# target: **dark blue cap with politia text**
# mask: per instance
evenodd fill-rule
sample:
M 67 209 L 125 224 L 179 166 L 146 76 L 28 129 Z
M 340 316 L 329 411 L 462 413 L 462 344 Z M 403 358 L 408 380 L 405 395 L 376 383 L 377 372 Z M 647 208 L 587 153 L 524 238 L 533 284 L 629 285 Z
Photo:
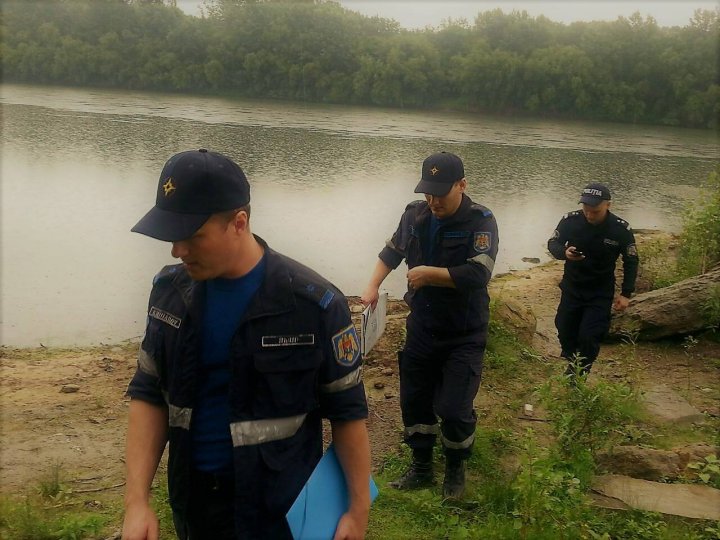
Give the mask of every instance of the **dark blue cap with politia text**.
M 131 230 L 160 240 L 173 242 L 188 239 L 215 213 L 237 209 L 250 203 L 250 186 L 242 169 L 229 158 L 221 154 L 203 149 L 178 153 L 167 161 L 161 173 L 157 189 L 156 204 Z
M 583 203 L 592 206 L 596 206 L 605 200 L 609 201 L 611 198 L 610 190 L 604 184 L 596 183 L 590 183 L 582 191 L 579 203 Z

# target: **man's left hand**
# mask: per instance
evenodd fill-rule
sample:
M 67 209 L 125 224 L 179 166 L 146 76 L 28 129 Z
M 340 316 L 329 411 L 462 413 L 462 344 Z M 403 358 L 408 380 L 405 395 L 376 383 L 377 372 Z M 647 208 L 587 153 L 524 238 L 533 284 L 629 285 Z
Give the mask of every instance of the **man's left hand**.
M 368 515 L 360 516 L 346 512 L 341 518 L 336 529 L 334 540 L 361 540 L 365 538 L 368 520 Z
M 407 278 L 409 287 L 416 290 L 421 288 L 430 284 L 430 277 L 434 268 L 423 265 L 414 267 L 408 271 Z
M 629 305 L 630 299 L 624 296 L 620 295 L 615 298 L 613 305 L 613 308 L 617 311 L 623 312 Z

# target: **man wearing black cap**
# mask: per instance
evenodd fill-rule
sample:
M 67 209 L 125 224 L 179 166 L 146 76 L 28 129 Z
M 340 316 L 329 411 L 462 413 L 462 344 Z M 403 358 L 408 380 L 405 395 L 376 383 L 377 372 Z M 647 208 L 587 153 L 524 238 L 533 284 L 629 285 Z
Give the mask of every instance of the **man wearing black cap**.
M 423 163 L 420 182 L 414 192 L 425 194 L 425 200 L 409 203 L 397 229 L 382 251 L 362 299 L 365 305 L 375 305 L 379 295 L 379 288 L 385 277 L 405 259 L 408 266 L 408 289 L 405 299 L 411 310 L 407 320 L 407 335 L 404 350 L 399 353 L 401 407 L 404 426 L 404 439 L 413 451 L 412 465 L 402 477 L 391 485 L 400 489 L 422 487 L 434 484 L 432 454 L 436 436 L 440 435 L 446 460 L 443 494 L 447 497 L 459 498 L 463 493 L 465 484 L 465 462 L 471 453 L 476 423 L 473 401 L 479 388 L 489 319 L 489 300 L 487 285 L 492 273 L 498 248 L 498 230 L 492 211 L 474 202 L 464 193 L 467 187 L 462 160 L 454 154 L 443 152 L 430 155 Z
M 611 196 L 609 189 L 604 184 L 592 183 L 583 188 L 579 202 L 583 209 L 567 213 L 561 220 L 548 242 L 548 249 L 556 259 L 565 260 L 564 273 L 560 286 L 562 293 L 555 321 L 561 348 L 561 356 L 569 361 L 567 375 L 574 375 L 576 371 L 587 374 L 598 355 L 601 341 L 610 328 L 611 308 L 621 311 L 625 309 L 634 290 L 639 261 L 634 236 L 628 223 L 610 212 Z M 615 294 L 615 267 L 618 256 L 623 258 L 623 280 L 619 296 Z
M 158 522 L 149 505 L 150 486 L 167 440 L 169 444 L 168 478 L 170 502 L 179 539 L 292 539 L 285 515 L 322 455 L 322 417 L 330 419 L 335 447 L 347 481 L 350 506 L 338 524 L 336 538 L 358 539 L 364 537 L 369 511 L 369 444 L 365 421 L 367 409 L 361 376 L 359 343 L 345 298 L 333 285 L 308 268 L 276 252 L 250 231 L 250 187 L 241 168 L 222 154 L 202 150 L 183 152 L 170 158 L 161 173 L 155 206 L 132 230 L 173 244 L 171 253 L 183 263 L 165 267 L 154 279 L 149 305 L 146 330 L 139 353 L 137 370 L 129 386 L 130 405 L 126 455 L 127 477 L 123 539 L 158 539 Z

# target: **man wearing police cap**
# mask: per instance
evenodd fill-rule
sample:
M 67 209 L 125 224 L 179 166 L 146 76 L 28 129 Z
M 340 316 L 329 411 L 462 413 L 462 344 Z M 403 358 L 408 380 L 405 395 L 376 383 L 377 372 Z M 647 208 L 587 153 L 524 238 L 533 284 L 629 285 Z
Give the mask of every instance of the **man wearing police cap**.
M 408 289 L 405 299 L 411 310 L 406 323 L 407 331 L 406 343 L 399 355 L 401 407 L 404 426 L 404 439 L 413 452 L 412 464 L 403 477 L 390 484 L 400 490 L 428 486 L 434 483 L 432 454 L 436 436 L 440 435 L 446 462 L 443 492 L 446 497 L 458 498 L 463 495 L 465 484 L 465 463 L 471 453 L 476 423 L 473 401 L 479 388 L 489 319 L 489 300 L 487 285 L 492 273 L 498 248 L 498 233 L 495 218 L 489 209 L 472 201 L 465 193 L 467 186 L 462 160 L 454 154 L 441 152 L 429 156 L 422 165 L 421 179 L 414 192 L 425 194 L 425 200 L 410 202 L 401 218 L 398 228 L 382 250 L 362 299 L 363 303 L 373 305 L 378 301 L 380 283 L 405 259 L 407 266 Z
M 138 367 L 128 389 L 130 400 L 126 459 L 127 475 L 123 540 L 158 539 L 158 520 L 149 505 L 150 486 L 165 446 L 169 440 L 168 478 L 170 502 L 177 534 L 182 540 L 292 539 L 285 516 L 322 455 L 322 417 L 330 419 L 335 448 L 347 482 L 350 504 L 337 527 L 335 539 L 363 539 L 369 514 L 369 444 L 365 422 L 367 407 L 361 378 L 359 345 L 346 300 L 337 288 L 309 268 L 274 251 L 250 230 L 250 187 L 241 168 L 226 156 L 201 149 L 179 153 L 167 160 L 159 180 L 156 204 L 132 230 L 172 244 L 171 254 L 183 263 L 163 268 L 153 281 L 145 333 L 139 352 Z
M 598 355 L 601 342 L 609 330 L 612 308 L 621 311 L 625 310 L 634 291 L 639 261 L 634 236 L 628 223 L 609 211 L 611 203 L 611 193 L 607 186 L 599 183 L 591 183 L 583 189 L 579 202 L 583 208 L 564 215 L 548 242 L 548 250 L 556 259 L 565 260 L 564 273 L 560 285 L 562 293 L 555 320 L 561 347 L 561 356 L 568 361 L 567 375 L 574 376 L 576 371 L 587 374 Z M 623 280 L 619 294 L 615 294 L 615 268 L 617 259 L 621 256 L 623 261 Z

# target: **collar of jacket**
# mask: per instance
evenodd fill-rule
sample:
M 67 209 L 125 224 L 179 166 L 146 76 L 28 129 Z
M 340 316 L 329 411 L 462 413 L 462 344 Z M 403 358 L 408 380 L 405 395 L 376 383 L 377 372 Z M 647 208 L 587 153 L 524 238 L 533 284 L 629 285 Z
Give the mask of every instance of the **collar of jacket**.
M 440 223 L 442 227 L 452 226 L 458 223 L 465 222 L 470 214 L 470 209 L 473 203 L 469 196 L 463 193 L 461 202 L 458 208 L 454 214 Z M 420 207 L 420 210 L 416 218 L 416 226 L 420 227 L 424 225 L 429 221 L 431 214 L 428 203 L 424 202 Z
M 284 257 L 270 248 L 266 242 L 257 235 L 253 235 L 255 239 L 263 248 L 266 261 L 265 275 L 261 284 L 243 319 L 245 321 L 260 317 L 274 315 L 291 311 L 295 308 L 296 304 L 292 286 L 292 277 Z
M 289 312 L 295 308 L 296 303 L 292 287 L 292 278 L 284 256 L 270 248 L 264 240 L 257 235 L 253 235 L 255 239 L 263 248 L 266 263 L 265 275 L 256 294 L 242 319 L 241 324 L 246 321 L 255 318 Z M 173 284 L 180 293 L 185 303 L 193 315 L 199 319 L 202 311 L 205 289 L 204 283 L 192 280 L 184 270 L 177 273 L 173 280 Z

